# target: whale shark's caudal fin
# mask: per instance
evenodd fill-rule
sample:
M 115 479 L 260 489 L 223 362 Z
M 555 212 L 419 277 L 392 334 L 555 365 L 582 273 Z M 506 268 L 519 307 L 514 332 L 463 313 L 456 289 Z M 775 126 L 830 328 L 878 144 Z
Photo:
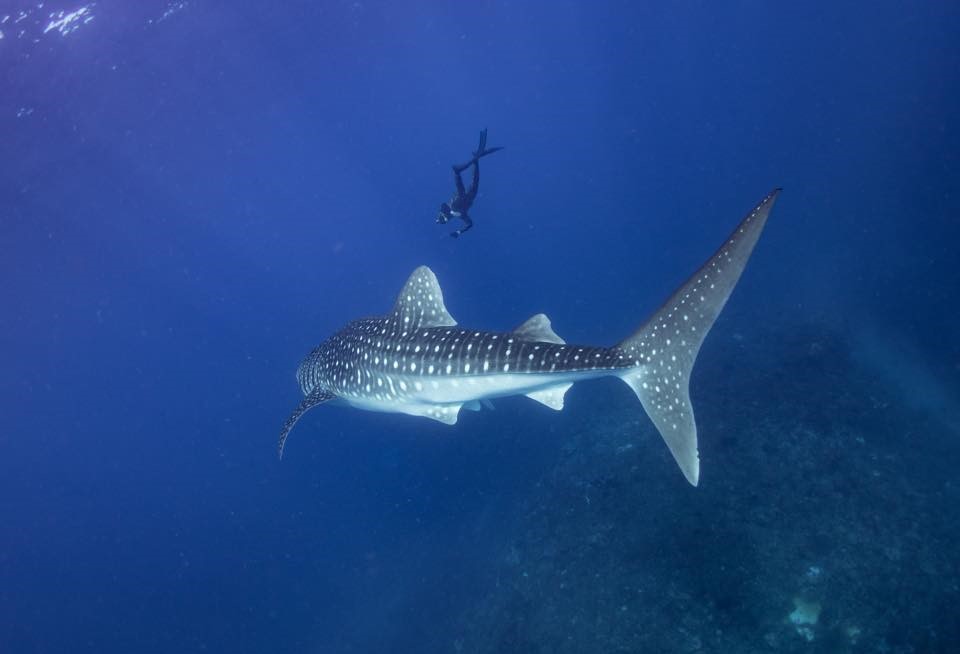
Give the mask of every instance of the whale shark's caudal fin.
M 725 304 L 745 267 L 779 192 L 779 187 L 761 201 L 743 220 L 715 254 L 671 296 L 663 306 L 634 334 L 618 345 L 640 362 L 640 366 L 621 374 L 622 379 L 633 389 L 660 433 L 688 481 L 697 486 L 699 475 L 696 425 L 689 395 L 689 379 L 696 357 L 706 335 Z

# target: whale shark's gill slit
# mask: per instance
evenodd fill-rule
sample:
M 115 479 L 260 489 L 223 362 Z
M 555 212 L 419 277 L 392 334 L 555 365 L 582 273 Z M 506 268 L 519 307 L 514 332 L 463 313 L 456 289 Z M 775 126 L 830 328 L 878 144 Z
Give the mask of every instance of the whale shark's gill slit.
M 775 189 L 747 215 L 715 254 L 671 296 L 665 304 L 636 332 L 618 346 L 640 363 L 639 367 L 625 371 L 619 375 L 635 392 L 689 482 L 697 486 L 699 475 L 696 424 L 689 394 L 689 379 L 700 347 L 739 279 L 764 226 L 780 189 Z

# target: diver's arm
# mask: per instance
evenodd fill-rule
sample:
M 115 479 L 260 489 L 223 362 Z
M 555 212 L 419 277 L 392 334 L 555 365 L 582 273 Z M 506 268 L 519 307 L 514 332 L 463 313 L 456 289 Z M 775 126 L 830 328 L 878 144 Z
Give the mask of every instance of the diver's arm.
M 464 226 L 455 231 L 451 233 L 451 236 L 455 238 L 459 237 L 459 235 L 467 231 L 472 228 L 473 222 L 466 212 L 462 212 L 459 217 L 464 221 Z

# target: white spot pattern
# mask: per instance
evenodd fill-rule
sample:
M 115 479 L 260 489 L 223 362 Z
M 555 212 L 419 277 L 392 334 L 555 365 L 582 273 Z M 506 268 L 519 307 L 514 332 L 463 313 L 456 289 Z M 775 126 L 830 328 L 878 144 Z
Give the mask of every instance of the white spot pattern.
M 422 415 L 453 424 L 465 399 L 432 404 L 420 394 L 463 385 L 460 398 L 480 379 L 492 383 L 495 375 L 517 378 L 533 374 L 537 380 L 550 373 L 614 374 L 622 377 L 636 392 L 689 480 L 696 484 L 698 470 L 695 427 L 688 392 L 689 375 L 700 346 L 735 285 L 760 234 L 777 192 L 759 204 L 713 257 L 692 276 L 638 332 L 614 348 L 567 345 L 553 332 L 547 317 L 539 313 L 511 333 L 501 334 L 460 329 L 446 308 L 435 275 L 426 267 L 417 268 L 408 280 L 389 316 L 352 322 L 309 354 L 298 368 L 297 378 L 305 396 L 318 387 L 331 396 L 357 401 L 357 406 Z M 530 386 L 525 393 L 554 408 L 561 407 L 565 381 L 555 385 Z

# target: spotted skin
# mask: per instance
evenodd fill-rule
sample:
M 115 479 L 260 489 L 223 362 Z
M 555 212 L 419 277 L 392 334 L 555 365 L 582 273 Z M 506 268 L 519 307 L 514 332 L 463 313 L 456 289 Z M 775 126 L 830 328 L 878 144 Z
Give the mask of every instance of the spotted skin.
M 307 394 L 320 384 L 341 398 L 372 398 L 379 401 L 392 401 L 430 395 L 420 387 L 429 387 L 430 381 L 453 377 L 461 378 L 466 382 L 498 374 L 577 373 L 588 374 L 628 368 L 640 365 L 639 358 L 629 356 L 623 349 L 524 341 L 509 333 L 495 333 L 444 327 L 403 330 L 396 322 L 388 319 L 367 319 L 355 321 L 312 352 L 301 366 L 298 375 L 302 391 Z M 470 393 L 463 393 L 463 401 L 475 397 Z
M 454 425 L 461 409 L 495 397 L 523 394 L 552 408 L 562 409 L 564 392 L 577 381 L 606 376 L 619 376 L 635 391 L 689 482 L 696 485 L 700 476 L 696 427 L 689 395 L 689 377 L 702 342 L 741 275 L 778 194 L 777 188 L 752 210 L 720 248 L 638 331 L 613 348 L 567 344 L 554 332 L 547 316 L 537 314 L 511 332 L 491 332 L 461 328 L 447 310 L 436 275 L 424 265 L 415 270 L 401 291 L 392 312 L 387 316 L 353 321 L 314 350 L 302 361 L 296 375 L 305 398 L 284 425 L 279 445 L 281 455 L 287 435 L 299 418 L 313 406 L 336 399 L 358 408 L 411 414 Z

